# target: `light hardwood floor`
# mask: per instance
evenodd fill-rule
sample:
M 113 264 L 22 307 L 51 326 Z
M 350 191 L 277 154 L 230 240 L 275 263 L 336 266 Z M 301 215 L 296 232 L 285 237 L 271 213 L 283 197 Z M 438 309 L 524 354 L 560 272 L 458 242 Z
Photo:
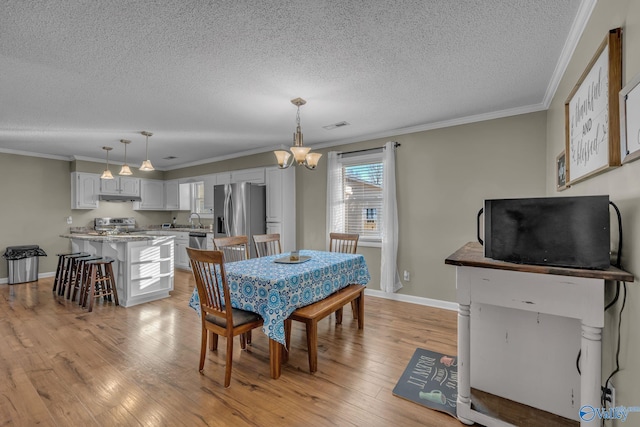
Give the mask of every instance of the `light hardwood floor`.
M 279 379 L 271 379 L 269 373 L 268 339 L 259 329 L 253 332 L 253 342 L 248 351 L 241 351 L 236 337 L 231 387 L 223 389 L 225 346 L 222 342 L 217 352 L 208 352 L 203 375 L 198 372 L 200 325 L 199 317 L 187 304 L 195 283 L 190 273 L 176 271 L 175 290 L 170 298 L 129 308 L 98 304 L 91 313 L 51 293 L 52 279 L 42 279 L 32 283 L 0 286 L 0 426 L 367 426 L 462 426 L 460 422 L 448 415 L 431 410 L 393 395 L 392 391 L 416 348 L 421 347 L 448 354 L 456 354 L 456 312 L 371 297 L 366 298 L 365 330 L 359 331 L 350 310 L 345 310 L 343 324 L 336 327 L 333 315 L 319 323 L 318 373 L 309 374 L 304 330 L 301 323 L 293 322 L 292 351 Z M 551 425 L 516 408 L 520 420 L 534 420 L 529 425 Z
M 319 371 L 309 375 L 304 332 L 299 322 L 294 322 L 291 354 L 278 380 L 269 377 L 268 339 L 260 330 L 253 331 L 253 344 L 248 351 L 240 351 L 239 340 L 235 343 L 231 388 L 223 388 L 225 346 L 222 342 L 217 352 L 208 352 L 203 375 L 198 372 L 200 320 L 187 303 L 195 283 L 189 273 L 176 271 L 175 290 L 170 298 L 129 308 L 98 304 L 91 313 L 51 293 L 52 278 L 31 283 L 0 286 L 0 369 L 3 379 L 0 383 L 0 425 L 31 426 L 111 426 L 116 425 L 183 426 L 389 426 L 461 426 L 456 419 L 391 395 L 392 391 L 416 348 L 422 347 L 445 353 L 456 353 L 456 312 L 367 297 L 365 330 L 360 332 L 347 309 L 341 326 L 336 326 L 332 316 L 319 323 Z

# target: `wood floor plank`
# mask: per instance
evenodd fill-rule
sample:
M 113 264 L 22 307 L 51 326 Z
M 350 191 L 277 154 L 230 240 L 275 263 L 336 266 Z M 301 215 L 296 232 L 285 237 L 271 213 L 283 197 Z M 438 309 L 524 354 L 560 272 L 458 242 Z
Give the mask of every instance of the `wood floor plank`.
M 0 383 L 0 425 L 105 426 L 337 426 L 461 426 L 454 418 L 394 396 L 392 392 L 417 346 L 455 355 L 457 313 L 367 296 L 365 329 L 359 331 L 350 311 L 346 309 L 342 325 L 336 325 L 333 315 L 318 324 L 318 372 L 309 374 L 305 332 L 302 323 L 294 322 L 289 361 L 284 365 L 280 379 L 271 379 L 269 372 L 269 339 L 259 330 L 254 331 L 252 345 L 242 351 L 237 337 L 235 341 L 231 387 L 223 388 L 226 346 L 222 342 L 217 352 L 207 351 L 203 375 L 198 372 L 200 344 L 200 318 L 187 304 L 196 283 L 189 272 L 176 271 L 174 290 L 170 298 L 127 308 L 99 303 L 91 313 L 51 292 L 53 278 L 26 284 L 0 286 L 0 333 L 4 340 L 0 348 L 0 373 L 10 380 Z

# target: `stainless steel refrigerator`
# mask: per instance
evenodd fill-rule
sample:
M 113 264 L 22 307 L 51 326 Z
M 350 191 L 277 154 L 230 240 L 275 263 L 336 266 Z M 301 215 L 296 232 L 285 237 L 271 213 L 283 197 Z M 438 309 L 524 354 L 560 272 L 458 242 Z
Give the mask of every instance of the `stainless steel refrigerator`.
M 243 235 L 247 235 L 249 239 L 250 254 L 253 259 L 256 255 L 252 239 L 253 234 L 266 234 L 266 195 L 265 186 L 244 182 L 214 186 L 213 202 L 214 228 L 214 237 L 221 237 Z

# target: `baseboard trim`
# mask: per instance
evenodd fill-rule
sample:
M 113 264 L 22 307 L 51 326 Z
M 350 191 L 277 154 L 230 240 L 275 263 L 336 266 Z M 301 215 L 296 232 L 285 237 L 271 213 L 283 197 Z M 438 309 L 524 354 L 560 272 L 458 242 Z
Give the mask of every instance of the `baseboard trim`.
M 48 272 L 44 273 L 38 274 L 38 279 L 43 278 L 53 277 L 55 276 L 55 272 Z M 0 285 L 4 284 L 8 284 L 8 277 L 3 277 L 5 278 L 0 278 Z M 32 282 L 21 282 L 24 283 L 34 283 Z M 20 283 L 15 283 L 18 284 L 22 284 Z
M 377 290 L 367 289 L 365 291 L 365 295 L 397 301 L 410 303 L 454 311 L 458 311 L 458 304 L 453 302 L 433 299 L 428 298 L 396 293 L 388 293 Z M 55 272 L 46 272 L 38 275 L 38 278 L 46 278 L 55 276 Z M 8 277 L 0 278 L 0 284 L 8 284 Z M 23 282 L 26 283 L 33 283 L 31 282 Z
M 365 295 L 398 301 L 411 303 L 421 305 L 454 311 L 458 311 L 458 304 L 453 302 L 446 301 L 414 296 L 394 293 L 388 293 L 377 290 L 367 289 L 365 291 Z

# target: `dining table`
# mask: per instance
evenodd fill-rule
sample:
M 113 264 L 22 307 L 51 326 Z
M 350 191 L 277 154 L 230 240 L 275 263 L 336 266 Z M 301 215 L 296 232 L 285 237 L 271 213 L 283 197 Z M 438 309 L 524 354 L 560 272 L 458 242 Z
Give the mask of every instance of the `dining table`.
M 299 250 L 298 255 L 299 259 L 291 261 L 291 253 L 286 253 L 225 263 L 225 272 L 230 294 L 232 307 L 257 313 L 265 320 L 262 329 L 269 339 L 270 365 L 271 378 L 278 379 L 281 372 L 282 351 L 285 340 L 285 320 L 297 309 L 321 300 L 351 284 L 365 285 L 371 280 L 364 255 L 312 250 Z M 200 314 L 200 303 L 196 287 L 190 299 L 189 305 Z

